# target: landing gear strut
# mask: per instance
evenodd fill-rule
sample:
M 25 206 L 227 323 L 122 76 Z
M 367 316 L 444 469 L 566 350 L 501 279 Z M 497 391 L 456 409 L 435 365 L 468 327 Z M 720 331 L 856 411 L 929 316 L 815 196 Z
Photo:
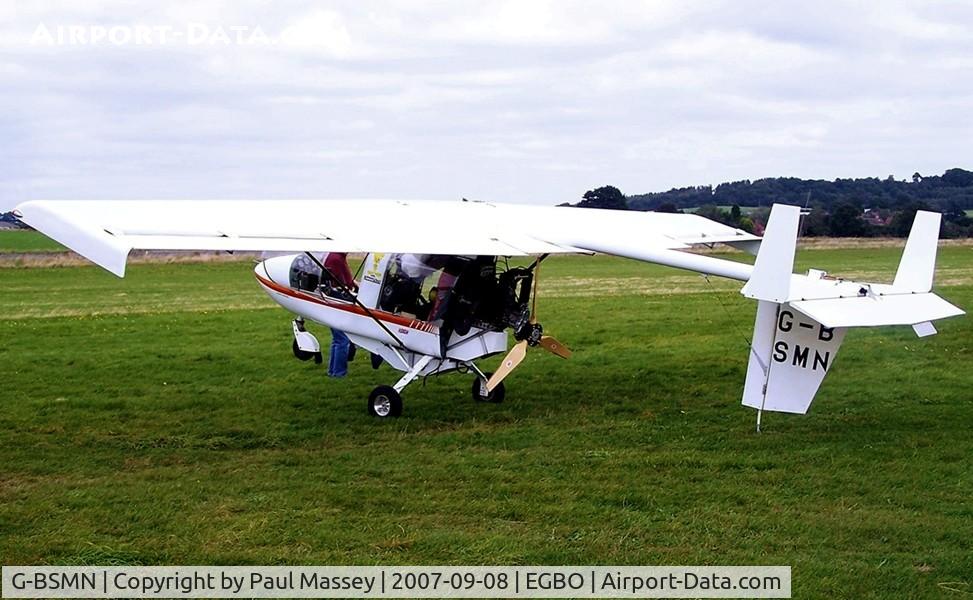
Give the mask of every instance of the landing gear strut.
M 295 357 L 302 361 L 306 361 L 313 358 L 316 364 L 321 364 L 323 361 L 323 356 L 321 351 L 319 342 L 314 335 L 306 331 L 305 324 L 303 319 L 295 319 L 292 323 L 294 338 L 292 345 L 292 351 Z
M 427 355 L 419 358 L 394 386 L 380 385 L 373 389 L 368 398 L 366 406 L 367 413 L 374 417 L 382 419 L 397 417 L 402 415 L 403 403 L 401 393 L 403 389 L 420 376 L 434 357 Z M 502 381 L 491 391 L 485 386 L 493 373 L 481 371 L 472 361 L 465 361 L 461 363 L 476 374 L 471 386 L 471 395 L 474 401 L 494 403 L 501 403 L 505 396 L 505 389 Z
M 367 406 L 367 410 L 369 415 L 381 418 L 396 417 L 401 416 L 402 410 L 402 400 L 400 392 L 409 384 L 416 379 L 434 357 L 427 355 L 419 359 L 402 377 L 394 386 L 381 385 L 375 388 L 370 395 Z
M 474 400 L 482 402 L 499 403 L 503 402 L 505 395 L 505 388 L 502 381 L 491 391 L 487 389 L 486 385 L 492 373 L 488 372 L 483 374 L 483 377 L 478 376 L 473 380 L 471 393 Z

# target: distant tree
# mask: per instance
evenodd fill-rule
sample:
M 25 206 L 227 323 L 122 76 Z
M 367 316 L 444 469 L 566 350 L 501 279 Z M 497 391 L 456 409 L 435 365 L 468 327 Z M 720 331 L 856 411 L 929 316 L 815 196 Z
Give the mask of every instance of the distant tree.
M 3 213 L 0 213 L 0 222 L 4 222 L 10 224 L 10 226 L 17 228 L 26 229 L 32 229 L 27 224 L 22 221 L 11 212 L 7 212 Z
M 888 231 L 891 235 L 899 237 L 906 237 L 909 233 L 918 210 L 928 210 L 929 208 L 925 203 L 917 202 L 899 211 L 894 214 L 888 227 Z
M 749 217 L 754 224 L 755 230 L 765 225 L 769 219 L 770 207 L 758 207 L 751 210 L 747 216 Z
M 942 182 L 950 186 L 961 187 L 966 187 L 973 186 L 973 172 L 958 168 L 954 168 L 946 171 L 941 178 Z
M 682 188 L 673 188 L 667 192 L 627 196 L 628 207 L 632 210 L 657 210 L 662 204 L 671 203 L 681 209 L 696 207 L 713 202 L 713 190 L 711 186 L 695 186 Z
M 625 195 L 617 188 L 609 185 L 601 187 L 585 192 L 582 201 L 577 205 L 580 207 L 588 208 L 621 209 L 623 210 L 628 208 Z
M 966 227 L 973 224 L 973 219 L 969 218 L 956 200 L 948 201 L 943 211 L 943 218 L 948 222 L 954 223 L 962 227 Z
M 829 232 L 832 237 L 858 237 L 863 236 L 866 232 L 866 227 L 864 222 L 861 217 L 861 210 L 852 204 L 848 203 L 840 203 L 833 208 L 829 220 Z
M 741 210 L 739 204 L 733 204 L 731 208 L 730 214 L 730 218 L 733 223 L 739 223 L 741 218 Z
M 971 220 L 971 225 L 964 226 L 950 221 L 944 222 L 940 233 L 940 237 L 945 238 L 953 238 L 970 237 L 973 233 L 973 220 Z
M 696 210 L 695 214 L 722 223 L 729 223 L 729 213 L 720 209 L 719 207 L 713 204 L 708 204 L 701 206 Z
M 803 218 L 802 225 L 802 232 L 803 236 L 814 237 L 826 236 L 830 234 L 828 218 L 827 214 L 821 208 L 812 208 L 810 212 Z
M 694 186 L 672 189 L 668 191 L 627 196 L 626 200 L 629 210 L 658 210 L 666 204 L 684 210 L 691 209 L 696 213 L 724 223 L 739 226 L 731 211 L 720 211 L 717 206 L 740 206 L 741 220 L 744 215 L 750 218 L 757 228 L 767 223 L 766 213 L 758 213 L 755 209 L 768 208 L 776 202 L 804 205 L 811 199 L 817 211 L 806 220 L 804 235 L 830 235 L 832 227 L 846 236 L 861 229 L 863 235 L 871 235 L 873 231 L 888 235 L 892 233 L 888 225 L 875 218 L 865 219 L 861 209 L 868 207 L 871 215 L 880 215 L 883 222 L 918 203 L 922 203 L 948 215 L 945 221 L 955 226 L 943 229 L 943 235 L 973 235 L 973 224 L 964 227 L 965 211 L 973 209 L 973 171 L 953 167 L 940 175 L 914 173 L 911 180 L 873 177 L 826 180 L 808 180 L 791 177 L 777 177 L 721 183 L 715 186 Z M 830 214 L 843 204 L 849 204 L 858 209 L 858 219 L 851 219 L 847 208 L 838 211 L 841 222 L 830 223 Z M 897 226 L 903 224 L 900 216 Z
M 754 233 L 755 225 L 753 221 L 749 217 L 746 216 L 739 218 L 737 226 L 742 229 L 750 233 Z
M 682 213 L 674 204 L 670 202 L 671 203 L 664 203 L 659 206 L 656 210 L 656 212 L 669 213 Z

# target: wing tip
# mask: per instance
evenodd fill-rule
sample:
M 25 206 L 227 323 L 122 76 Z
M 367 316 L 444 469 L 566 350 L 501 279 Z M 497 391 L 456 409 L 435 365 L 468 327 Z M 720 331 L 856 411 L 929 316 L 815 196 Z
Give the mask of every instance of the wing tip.
M 103 229 L 99 229 L 85 222 L 78 222 L 67 217 L 57 210 L 56 206 L 44 201 L 27 201 L 17 206 L 16 210 L 22 214 L 21 219 L 32 227 L 94 263 L 121 278 L 125 276 L 127 260 L 132 247 Z

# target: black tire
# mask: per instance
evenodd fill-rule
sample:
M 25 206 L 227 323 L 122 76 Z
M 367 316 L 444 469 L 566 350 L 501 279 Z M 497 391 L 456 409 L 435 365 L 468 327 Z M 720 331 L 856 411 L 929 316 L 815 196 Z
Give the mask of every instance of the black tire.
M 301 350 L 298 344 L 296 338 L 292 344 L 292 350 L 295 357 L 302 361 L 306 361 L 314 358 L 316 353 Z
M 401 396 L 392 386 L 382 385 L 375 388 L 369 396 L 367 407 L 368 414 L 374 417 L 381 418 L 401 417 L 403 405 Z
M 490 392 L 485 396 L 481 394 L 480 378 L 476 377 L 473 381 L 471 391 L 473 399 L 480 402 L 500 403 L 504 400 L 505 394 L 505 387 L 503 382 L 501 382 Z M 488 380 L 492 374 L 488 372 L 485 374 Z

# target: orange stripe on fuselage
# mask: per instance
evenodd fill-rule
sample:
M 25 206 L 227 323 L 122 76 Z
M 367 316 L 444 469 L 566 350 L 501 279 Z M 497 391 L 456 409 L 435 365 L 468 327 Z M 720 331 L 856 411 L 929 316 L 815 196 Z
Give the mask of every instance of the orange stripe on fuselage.
M 281 285 L 256 273 L 255 276 L 262 285 L 269 289 L 293 298 L 364 316 L 374 317 L 384 322 L 428 333 L 438 333 L 438 328 L 430 323 L 375 309 L 368 311 L 353 303 L 347 303 L 312 294 Z

